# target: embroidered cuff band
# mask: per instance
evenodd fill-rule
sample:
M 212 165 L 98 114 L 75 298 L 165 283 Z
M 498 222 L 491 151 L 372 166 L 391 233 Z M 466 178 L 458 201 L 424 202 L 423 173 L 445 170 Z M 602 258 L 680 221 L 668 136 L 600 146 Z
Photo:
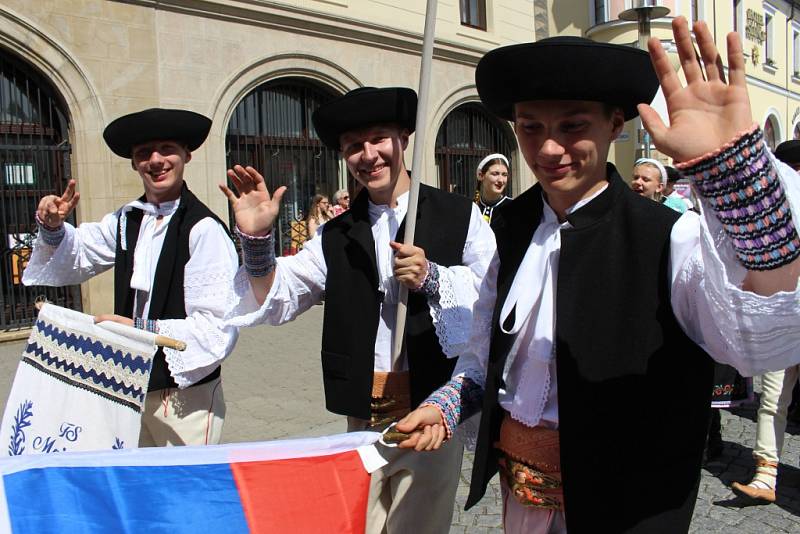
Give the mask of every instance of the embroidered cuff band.
M 54 248 L 59 246 L 65 235 L 65 226 L 62 224 L 55 229 L 48 226 L 42 221 L 37 212 L 35 215 L 35 219 L 39 229 L 39 233 L 44 243 Z
M 156 320 L 144 319 L 140 317 L 134 318 L 134 326 L 138 329 L 145 330 L 152 333 L 158 333 L 158 326 Z
M 435 406 L 441 413 L 447 433 L 447 439 L 450 439 L 457 425 L 479 411 L 483 396 L 483 389 L 472 380 L 466 377 L 458 377 L 451 380 L 433 392 L 420 406 Z
M 413 291 L 422 293 L 428 297 L 433 297 L 439 294 L 439 277 L 438 266 L 435 262 L 427 261 L 427 271 L 426 276 L 421 285 Z
M 746 132 L 716 152 L 677 166 L 692 180 L 697 192 L 708 201 L 720 221 L 736 252 L 738 260 L 749 270 L 772 270 L 789 263 L 800 255 L 800 241 L 793 222 L 789 203 L 777 175 L 777 170 L 769 158 L 761 129 L 756 127 Z
M 276 264 L 276 257 L 274 247 L 273 237 L 271 232 L 265 236 L 252 236 L 241 232 L 237 225 L 235 232 L 239 238 L 242 246 L 243 258 L 243 262 L 248 275 L 255 277 L 263 277 L 268 275 L 274 271 Z

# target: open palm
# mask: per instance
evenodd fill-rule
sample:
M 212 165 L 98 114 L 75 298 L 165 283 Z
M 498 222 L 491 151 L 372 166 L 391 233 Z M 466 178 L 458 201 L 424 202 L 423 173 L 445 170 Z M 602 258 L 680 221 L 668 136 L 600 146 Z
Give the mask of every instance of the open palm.
M 707 25 L 703 21 L 695 23 L 694 32 L 703 62 L 703 67 L 698 62 L 686 19 L 678 16 L 672 23 L 678 54 L 687 83 L 684 87 L 672 67 L 659 39 L 651 39 L 648 44 L 652 62 L 663 91 L 670 120 L 670 127 L 666 126 L 656 112 L 649 105 L 639 104 L 639 111 L 645 128 L 649 131 L 658 150 L 679 162 L 684 162 L 716 150 L 752 126 L 753 120 L 746 85 L 744 60 L 741 43 L 738 34 L 730 33 L 727 38 L 729 81 L 726 80 L 722 61 Z
M 219 185 L 221 191 L 225 194 L 232 206 L 236 223 L 240 231 L 248 235 L 259 236 L 266 235 L 271 230 L 278 215 L 281 200 L 286 189 L 285 185 L 279 188 L 271 196 L 266 186 L 263 176 L 255 168 L 235 165 L 232 169 L 228 169 L 227 174 L 239 195 L 235 193 L 224 184 Z

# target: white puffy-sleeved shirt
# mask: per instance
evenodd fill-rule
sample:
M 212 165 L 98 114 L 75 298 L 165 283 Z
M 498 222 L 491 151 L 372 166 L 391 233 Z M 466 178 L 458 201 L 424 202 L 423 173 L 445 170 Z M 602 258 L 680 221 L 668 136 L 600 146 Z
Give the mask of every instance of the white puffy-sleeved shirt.
M 297 255 L 278 258 L 273 285 L 263 304 L 259 306 L 254 297 L 244 268 L 240 268 L 235 281 L 235 299 L 228 323 L 239 327 L 267 323 L 275 326 L 289 321 L 321 301 L 325 288 L 327 270 L 322 244 L 324 238 L 323 225 L 318 228 L 315 238 L 308 241 Z M 440 286 L 438 295 L 428 299 L 431 316 L 443 352 L 449 357 L 456 357 L 464 350 L 468 341 L 472 307 L 489 263 L 496 250 L 494 233 L 473 204 L 462 259 L 463 265 L 438 268 Z M 399 285 L 393 274 L 394 253 L 388 243 L 393 240 L 407 211 L 408 192 L 399 197 L 395 208 L 369 203 L 369 212 L 381 290 L 385 296 L 380 306 L 380 317 L 375 346 L 375 371 L 391 371 L 391 352 Z M 407 369 L 407 363 L 403 361 L 397 370 Z
M 742 290 L 741 286 L 747 272 L 737 260 L 734 251 L 713 211 L 705 206 L 703 217 L 687 210 L 672 227 L 669 266 L 672 308 L 678 322 L 689 337 L 719 362 L 732 365 L 746 376 L 787 368 L 800 362 L 800 291 L 780 292 L 768 297 Z M 570 227 L 568 222 L 560 223 L 545 200 L 542 218 L 513 282 L 499 320 L 501 326 L 513 306 L 517 304 L 516 323 L 507 332 L 517 334 L 502 376 L 506 386 L 499 391 L 499 403 L 515 419 L 529 426 L 541 425 L 553 428 L 558 426 L 556 365 L 554 352 L 555 324 L 554 304 L 560 247 L 560 230 Z M 454 377 L 466 376 L 483 387 L 488 361 L 499 261 L 495 254 L 490 265 L 474 309 L 472 333 L 469 348 L 461 355 L 454 371 Z M 800 177 L 790 168 L 771 157 L 795 215 L 800 213 Z M 567 210 L 572 212 L 591 202 L 601 191 Z
M 207 217 L 197 222 L 191 229 L 189 239 L 190 258 L 184 270 L 184 295 L 187 318 L 158 320 L 159 333 L 186 342 L 187 348 L 183 352 L 164 347 L 165 358 L 170 372 L 179 388 L 188 387 L 208 375 L 231 353 L 238 337 L 238 329 L 223 323 L 233 277 L 238 266 L 237 253 L 224 228 L 213 218 Z M 131 288 L 135 289 L 134 315 L 138 317 L 147 317 L 157 265 L 169 223 L 181 200 L 165 202 L 157 206 L 136 200 L 105 216 L 97 223 L 82 223 L 77 228 L 65 222 L 65 235 L 58 247 L 48 246 L 40 235 L 35 242 L 31 258 L 23 274 L 23 284 L 28 285 L 63 286 L 81 283 L 114 266 L 118 224 L 124 229 L 128 211 L 133 208 L 142 209 L 144 213 L 134 254 L 134 271 L 131 278 Z

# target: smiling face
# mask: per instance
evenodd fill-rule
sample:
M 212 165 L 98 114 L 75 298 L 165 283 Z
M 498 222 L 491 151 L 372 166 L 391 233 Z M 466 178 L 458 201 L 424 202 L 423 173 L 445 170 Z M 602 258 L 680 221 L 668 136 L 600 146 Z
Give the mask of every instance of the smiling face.
M 508 179 L 508 169 L 504 163 L 501 162 L 490 165 L 483 173 L 479 173 L 478 179 L 481 183 L 481 196 L 486 200 L 493 200 L 499 198 L 504 192 L 506 188 Z
M 407 189 L 408 176 L 403 161 L 403 154 L 408 144 L 409 131 L 392 125 L 378 125 L 362 129 L 348 132 L 340 136 L 340 144 L 348 169 L 358 182 L 367 188 L 371 200 L 377 204 L 390 204 L 401 192 L 398 188 L 398 180 L 403 179 L 400 189 Z
M 641 164 L 633 168 L 632 182 L 631 185 L 632 190 L 642 196 L 648 198 L 655 200 L 658 193 L 662 193 L 663 187 L 660 171 L 654 166 L 647 164 Z
M 191 160 L 191 152 L 182 144 L 176 141 L 165 140 L 161 141 L 152 141 L 134 146 L 132 150 L 132 166 L 139 174 L 142 179 L 147 200 L 156 204 L 167 201 L 175 200 L 180 197 L 183 181 L 184 166 Z
M 552 208 L 562 217 L 566 209 L 597 191 L 606 180 L 606 160 L 610 144 L 620 133 L 624 124 L 624 117 L 620 109 L 608 110 L 602 103 L 581 101 L 530 101 L 515 104 L 515 131 L 522 151 L 526 161 L 540 183 Z

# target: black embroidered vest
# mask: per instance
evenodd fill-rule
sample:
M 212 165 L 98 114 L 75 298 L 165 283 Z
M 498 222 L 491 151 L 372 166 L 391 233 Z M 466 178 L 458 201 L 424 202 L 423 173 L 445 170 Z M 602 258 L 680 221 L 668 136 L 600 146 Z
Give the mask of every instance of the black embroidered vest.
M 321 357 L 327 409 L 332 412 L 369 420 L 374 361 L 374 352 L 382 297 L 379 287 L 375 248 L 368 212 L 368 194 L 364 190 L 356 199 L 351 209 L 325 224 L 322 236 L 322 243 L 327 271 Z M 446 193 L 421 184 L 415 233 L 415 245 L 424 249 L 427 259 L 443 266 L 461 265 L 472 207 L 469 199 Z M 406 350 L 409 368 L 412 406 L 416 406 L 431 392 L 449 379 L 455 364 L 455 359 L 447 359 L 443 353 L 433 326 L 426 297 L 409 292 L 406 332 Z M 399 227 L 397 236 L 402 241 L 405 223 Z
M 678 324 L 671 307 L 669 271 L 670 234 L 680 214 L 632 192 L 609 163 L 609 187 L 594 200 L 567 217 L 573 228 L 561 231 L 561 247 L 556 290 L 556 355 L 561 462 L 567 525 L 570 534 L 590 532 L 687 532 L 697 494 L 700 468 L 710 412 L 713 364 L 709 356 L 688 338 Z M 497 400 L 505 361 L 515 337 L 504 334 L 497 327 L 498 315 L 542 213 L 541 188 L 538 184 L 503 209 L 494 221 L 500 261 L 498 288 L 483 410 L 468 507 L 479 501 L 497 468 L 497 453 L 492 444 L 498 439 L 502 412 Z
M 184 295 L 184 268 L 190 257 L 189 244 L 190 231 L 195 224 L 206 217 L 211 217 L 227 228 L 211 210 L 192 194 L 184 184 L 179 205 L 169 222 L 161 252 L 157 264 L 147 319 L 186 319 Z M 121 236 L 121 225 L 118 225 L 114 280 L 115 314 L 132 318 L 135 291 L 130 288 L 130 281 L 133 271 L 134 253 L 144 212 L 138 209 L 133 209 L 127 213 L 125 237 Z M 169 371 L 162 349 L 158 349 L 154 360 L 149 383 L 148 391 L 178 387 Z M 194 385 L 205 383 L 220 376 L 220 366 L 213 371 Z M 127 251 L 121 248 L 122 239 L 125 239 Z M 145 201 L 144 196 L 139 199 Z

